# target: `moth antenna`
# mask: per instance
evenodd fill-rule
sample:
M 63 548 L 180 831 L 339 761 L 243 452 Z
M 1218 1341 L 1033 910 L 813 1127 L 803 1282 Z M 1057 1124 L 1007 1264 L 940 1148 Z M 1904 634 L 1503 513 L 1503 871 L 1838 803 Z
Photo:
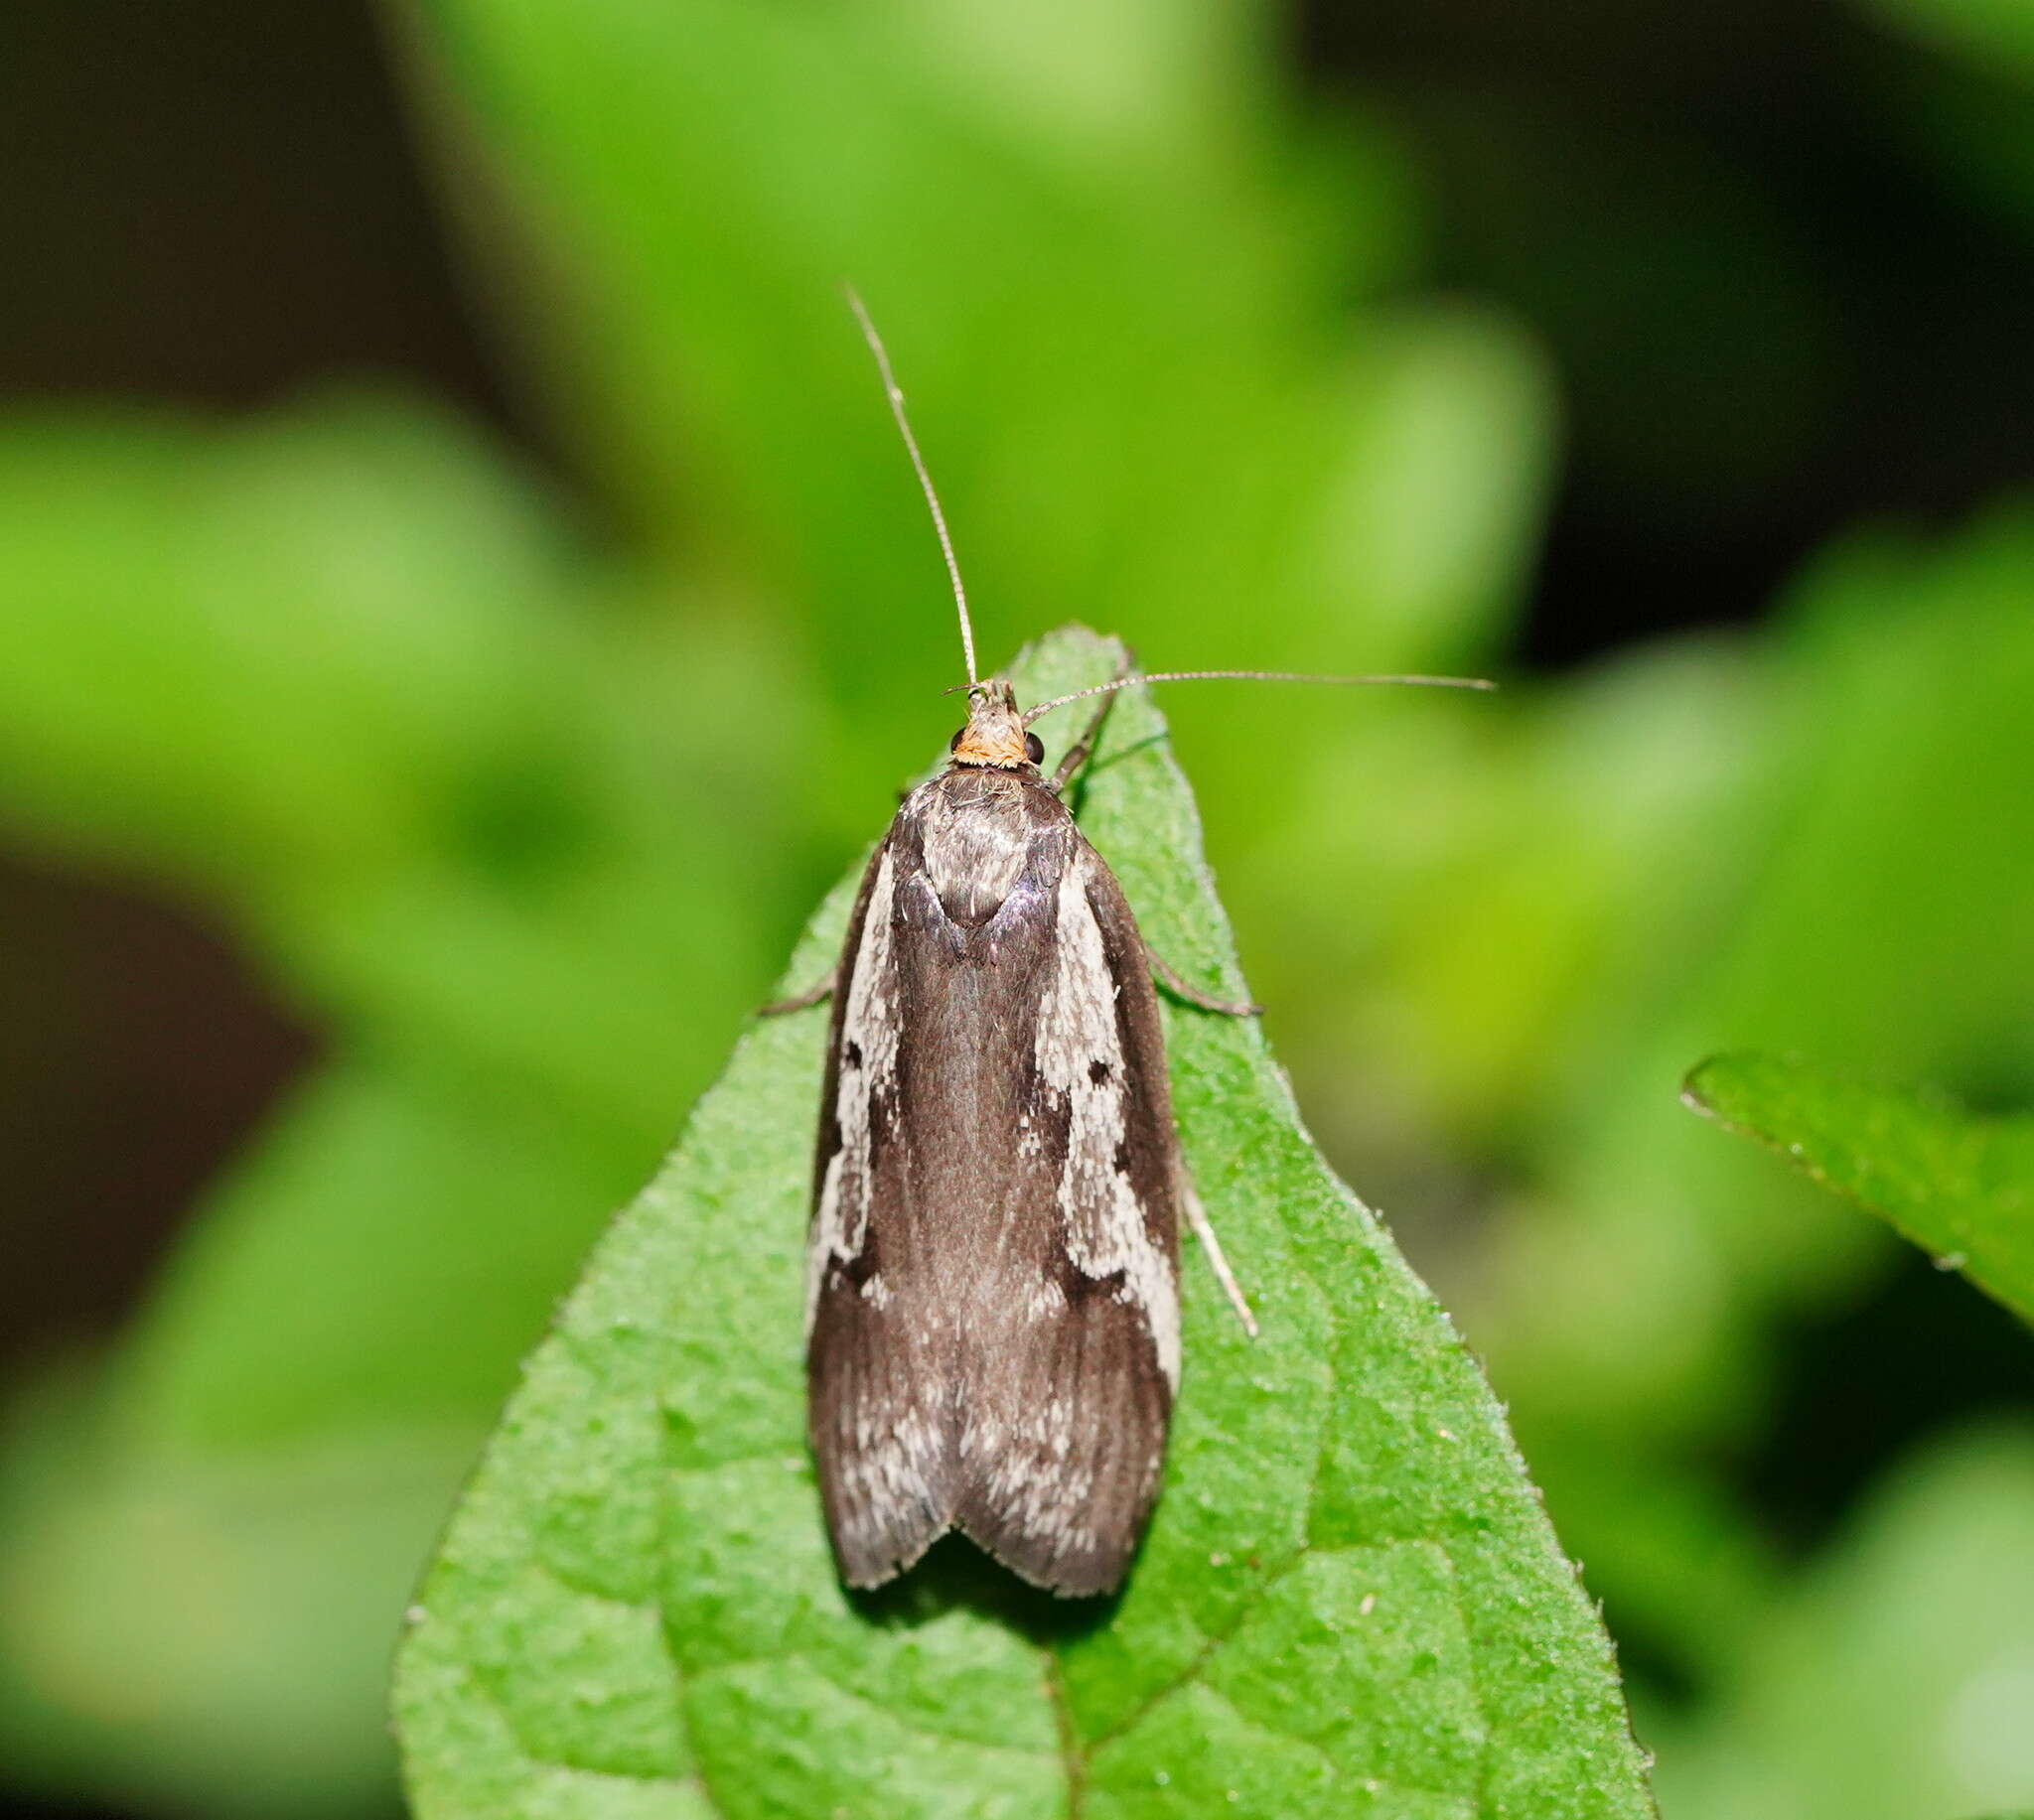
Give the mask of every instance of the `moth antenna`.
M 1028 709 L 1022 717 L 1026 727 L 1049 711 L 1072 702 L 1137 684 L 1191 680 L 1233 679 L 1323 684 L 1338 686 L 1371 685 L 1394 685 L 1463 688 L 1484 691 L 1494 690 L 1498 685 L 1490 679 L 1418 674 L 1383 674 L 1341 676 L 1255 670 L 1198 670 L 1129 675 L 1053 699 Z
M 970 688 L 979 681 L 972 628 L 961 575 L 942 505 L 911 426 L 905 407 L 905 395 L 897 382 L 883 342 L 857 291 L 850 285 L 844 287 L 846 298 L 858 322 L 863 337 L 877 364 L 893 418 L 900 433 L 932 516 L 947 570 L 958 616 Z

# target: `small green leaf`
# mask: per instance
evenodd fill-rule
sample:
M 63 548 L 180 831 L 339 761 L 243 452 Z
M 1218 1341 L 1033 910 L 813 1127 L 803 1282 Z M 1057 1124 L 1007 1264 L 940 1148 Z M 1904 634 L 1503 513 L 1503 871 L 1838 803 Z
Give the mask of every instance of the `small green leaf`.
M 1812 1179 L 1875 1211 L 1945 1267 L 1957 1269 L 2023 1319 L 2034 1324 L 2034 1119 L 1980 1120 L 1915 1096 L 1829 1075 L 1769 1054 L 1724 1054 L 1701 1064 L 1687 1076 L 1682 1098 L 1695 1110 L 1780 1152 Z
M 1653 1812 L 1604 1634 L 1553 1535 L 1475 1361 L 1372 1216 L 1319 1161 L 1256 1024 L 1168 1007 L 1168 1040 L 1187 1158 L 1264 1327 L 1250 1343 L 1197 1256 L 1187 1257 L 1187 1370 L 1163 1499 L 1124 1595 L 1106 1604 L 1036 1596 L 958 1542 L 880 1597 L 849 1599 L 834 1575 L 803 1442 L 799 1259 L 824 1020 L 816 1010 L 752 1027 L 662 1174 L 604 1239 L 515 1395 L 430 1570 L 400 1655 L 394 1704 L 419 1820 L 517 1814 L 575 1816 L 1152 1815 L 1640 1818 Z M 1233 994 L 1241 989 L 1187 793 L 1149 700 L 1125 696 L 1077 806 L 1155 941 L 1190 978 Z M 1121 648 L 1080 631 L 1041 644 L 1019 673 L 1032 696 L 1109 674 Z M 787 983 L 808 985 L 837 949 L 850 886 L 842 884 L 800 945 Z

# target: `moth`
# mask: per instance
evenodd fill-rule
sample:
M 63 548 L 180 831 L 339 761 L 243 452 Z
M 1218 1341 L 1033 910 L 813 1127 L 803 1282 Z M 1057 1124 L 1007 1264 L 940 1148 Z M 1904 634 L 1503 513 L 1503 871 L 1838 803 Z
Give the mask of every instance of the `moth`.
M 1157 1494 L 1181 1367 L 1179 1224 L 1188 1218 L 1249 1332 L 1256 1325 L 1192 1190 L 1174 1126 L 1153 969 L 1176 995 L 1215 1013 L 1254 1012 L 1193 992 L 1146 944 L 1118 882 L 1071 815 L 1063 793 L 1090 754 L 1117 689 L 1135 682 L 1265 672 L 1189 672 L 1128 676 L 1022 710 L 1008 681 L 978 679 L 965 598 L 949 537 L 879 337 L 850 293 L 933 515 L 952 583 L 968 665 L 967 714 L 943 772 L 909 793 L 865 871 L 833 975 L 778 1012 L 832 997 L 813 1179 L 806 1289 L 808 1432 L 838 1569 L 849 1587 L 875 1588 L 912 1566 L 938 1538 L 956 1528 L 1025 1580 L 1062 1596 L 1103 1595 L 1120 1586 Z M 1033 721 L 1083 696 L 1102 697 L 1092 719 L 1050 777 Z

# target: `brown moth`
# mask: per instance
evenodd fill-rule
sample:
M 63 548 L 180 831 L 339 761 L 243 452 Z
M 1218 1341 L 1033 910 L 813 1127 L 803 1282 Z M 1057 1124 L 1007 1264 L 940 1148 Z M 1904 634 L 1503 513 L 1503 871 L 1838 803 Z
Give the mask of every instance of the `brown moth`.
M 1007 681 L 972 681 L 945 771 L 909 794 L 865 872 L 835 972 L 818 988 L 772 1011 L 833 998 L 815 1163 L 806 1290 L 808 1430 L 836 1559 L 848 1586 L 874 1588 L 911 1567 L 939 1537 L 956 1528 L 1025 1580 L 1066 1596 L 1105 1594 L 1120 1585 L 1157 1494 L 1181 1364 L 1178 1228 L 1185 1213 L 1247 1329 L 1256 1328 L 1192 1191 L 1174 1127 L 1153 968 L 1174 994 L 1213 1012 L 1253 1012 L 1195 994 L 1146 946 L 1116 878 L 1077 826 L 1062 793 L 1091 752 L 1116 690 L 1135 682 L 1274 672 L 1196 671 L 1125 677 L 1021 711 Z M 952 583 L 971 679 L 976 675 L 971 628 L 952 546 L 879 337 L 850 293 L 933 514 Z M 1084 695 L 1103 697 L 1089 727 L 1048 779 L 1033 720 Z
M 1005 682 L 975 689 L 947 770 L 909 796 L 867 871 L 849 927 L 833 1008 L 816 1166 L 807 1295 L 810 1435 L 835 1547 L 848 1584 L 873 1587 L 915 1561 L 937 1537 L 956 1527 L 1025 1579 L 1068 1595 L 1106 1592 L 1119 1584 L 1156 1492 L 1180 1366 L 1177 1233 L 1184 1190 L 1156 1001 L 1142 939 L 1116 880 L 1076 826 Z

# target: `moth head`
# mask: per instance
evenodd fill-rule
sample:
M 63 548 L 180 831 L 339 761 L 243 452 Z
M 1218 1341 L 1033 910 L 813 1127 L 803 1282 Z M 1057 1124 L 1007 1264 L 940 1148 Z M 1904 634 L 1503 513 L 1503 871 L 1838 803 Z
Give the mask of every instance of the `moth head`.
M 1035 772 L 1044 755 L 1039 737 L 1027 731 L 1010 683 L 997 678 L 971 686 L 968 692 L 968 720 L 954 735 L 949 748 L 954 766 L 961 767 Z

